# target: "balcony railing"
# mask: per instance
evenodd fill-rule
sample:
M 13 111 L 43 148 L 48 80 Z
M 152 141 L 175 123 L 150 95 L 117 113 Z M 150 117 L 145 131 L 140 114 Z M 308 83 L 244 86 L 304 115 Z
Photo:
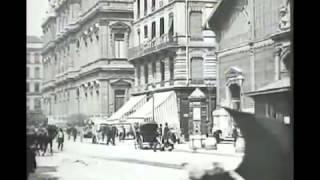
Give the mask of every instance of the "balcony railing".
M 173 36 L 169 34 L 163 34 L 162 36 L 151 40 L 145 43 L 135 47 L 131 48 L 130 47 L 128 51 L 128 55 L 129 59 L 131 59 L 149 54 L 153 52 L 155 52 L 161 49 L 162 49 L 174 46 L 178 44 L 177 36 Z

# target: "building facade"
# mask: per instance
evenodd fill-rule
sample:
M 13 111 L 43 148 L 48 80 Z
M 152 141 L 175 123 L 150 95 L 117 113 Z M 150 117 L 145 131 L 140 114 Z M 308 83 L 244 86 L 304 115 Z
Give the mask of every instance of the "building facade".
M 217 34 L 218 48 L 217 52 L 218 64 L 218 93 L 217 104 L 247 112 L 255 113 L 260 116 L 271 117 L 283 122 L 290 115 L 290 99 L 288 95 L 291 88 L 290 83 L 290 76 L 286 64 L 293 61 L 284 59 L 291 59 L 290 40 L 289 36 L 290 28 L 290 17 L 283 17 L 282 13 L 289 14 L 290 5 L 290 1 L 286 0 L 241 0 L 237 1 L 225 0 L 220 0 L 217 8 L 212 13 L 209 20 L 210 28 Z M 219 124 L 219 118 L 226 120 L 225 115 L 222 111 L 220 116 L 218 112 L 214 118 L 217 125 Z M 229 132 L 231 132 L 232 126 L 232 121 L 230 117 L 228 119 L 230 125 Z M 286 34 L 285 38 L 278 38 L 280 34 Z
M 134 79 L 134 68 L 127 60 L 127 52 L 131 30 L 130 26 L 133 19 L 132 1 L 128 0 L 119 1 L 115 0 L 106 1 L 104 0 L 52 0 L 48 2 L 50 7 L 47 13 L 47 17 L 42 26 L 44 35 L 44 45 L 42 50 L 44 71 L 43 93 L 44 101 L 44 111 L 47 116 L 58 119 L 64 119 L 75 114 L 83 114 L 90 117 L 100 116 L 101 117 L 108 117 L 120 108 L 128 99 Z
M 191 0 L 187 1 L 183 0 L 136 0 L 133 5 L 134 13 L 134 19 L 132 26 L 131 40 L 129 44 L 128 58 L 130 63 L 134 65 L 135 71 L 135 83 L 131 93 L 135 97 L 141 97 L 145 103 L 142 107 L 124 110 L 122 112 L 131 112 L 126 115 L 127 119 L 132 120 L 136 119 L 153 120 L 160 124 L 168 123 L 182 131 L 186 138 L 193 132 L 193 110 L 190 110 L 190 103 L 189 96 L 197 89 L 194 94 L 201 96 L 206 96 L 205 100 L 200 102 L 195 102 L 198 106 L 196 112 L 201 120 L 197 132 L 203 134 L 208 132 L 207 128 L 210 120 L 210 111 L 215 108 L 216 65 L 215 46 L 215 35 L 211 31 L 203 30 L 202 26 L 208 16 L 213 9 L 216 3 L 215 1 L 198 0 L 196 1 Z
M 40 113 L 42 112 L 41 101 L 41 93 L 43 76 L 42 61 L 41 62 L 42 41 L 39 37 L 33 36 L 27 36 L 27 49 L 26 60 L 27 76 L 26 74 L 27 80 L 26 78 L 27 83 L 26 87 L 27 99 L 27 113 L 29 114 Z

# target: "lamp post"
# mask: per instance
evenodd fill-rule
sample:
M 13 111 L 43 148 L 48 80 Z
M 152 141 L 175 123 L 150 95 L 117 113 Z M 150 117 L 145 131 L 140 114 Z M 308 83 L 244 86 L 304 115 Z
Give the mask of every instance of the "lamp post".
M 155 106 L 154 108 L 155 100 L 154 92 L 155 88 L 155 84 L 153 82 L 152 86 L 153 90 L 152 91 L 152 118 L 153 122 L 155 122 L 155 118 L 154 120 L 155 117 L 154 114 L 154 110 Z

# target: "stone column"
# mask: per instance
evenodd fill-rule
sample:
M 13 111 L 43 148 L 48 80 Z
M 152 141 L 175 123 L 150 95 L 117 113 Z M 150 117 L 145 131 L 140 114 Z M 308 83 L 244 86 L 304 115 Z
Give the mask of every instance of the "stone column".
M 281 49 L 278 47 L 277 47 L 274 53 L 274 57 L 275 61 L 274 64 L 275 62 L 275 75 L 274 80 L 279 80 L 280 78 L 280 55 Z
M 153 75 L 152 70 L 152 62 L 149 60 L 147 61 L 148 65 L 148 73 L 149 71 L 148 76 L 148 84 L 150 84 L 154 83 Z
M 100 113 L 104 115 L 108 115 L 109 113 L 109 82 L 106 80 L 100 80 L 100 89 L 99 87 L 100 91 L 100 100 L 99 100 L 101 105 L 100 106 Z
M 99 38 L 100 54 L 100 58 L 107 58 L 108 56 L 108 39 L 109 41 L 108 33 L 109 35 L 108 28 L 108 22 L 104 20 L 99 22 Z
M 188 71 L 187 73 L 186 67 L 187 69 L 186 55 L 185 51 L 184 51 L 181 49 L 180 48 L 177 52 L 175 67 L 175 85 L 182 85 L 182 86 L 186 85 L 187 75 Z

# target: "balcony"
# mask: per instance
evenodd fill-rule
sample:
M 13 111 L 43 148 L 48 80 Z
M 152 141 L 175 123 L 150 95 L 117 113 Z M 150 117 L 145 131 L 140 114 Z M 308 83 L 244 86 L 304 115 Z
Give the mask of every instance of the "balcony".
M 162 36 L 151 40 L 145 43 L 135 47 L 131 48 L 129 48 L 128 53 L 129 60 L 130 60 L 143 56 L 159 51 L 168 48 L 173 47 L 178 45 L 178 41 L 177 36 L 172 36 L 169 34 L 163 34 Z

